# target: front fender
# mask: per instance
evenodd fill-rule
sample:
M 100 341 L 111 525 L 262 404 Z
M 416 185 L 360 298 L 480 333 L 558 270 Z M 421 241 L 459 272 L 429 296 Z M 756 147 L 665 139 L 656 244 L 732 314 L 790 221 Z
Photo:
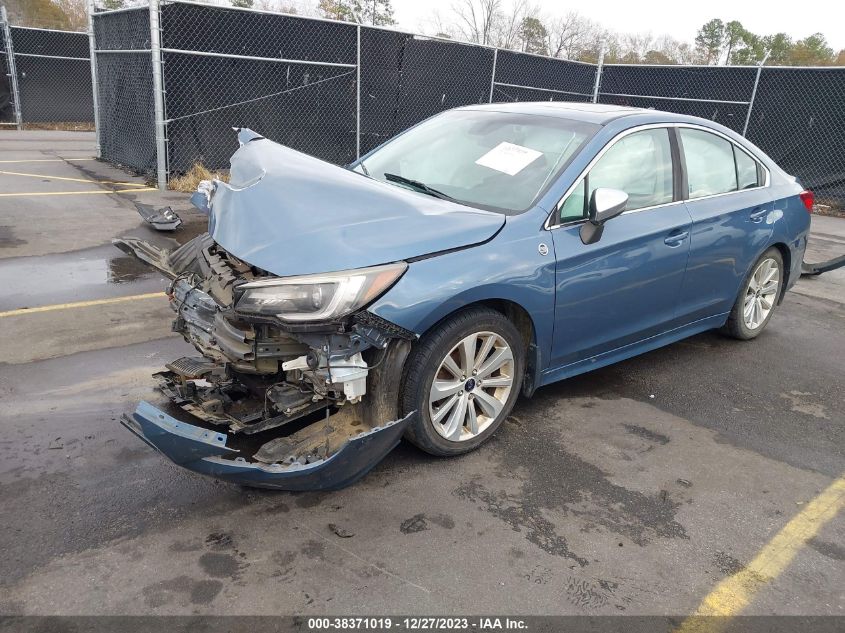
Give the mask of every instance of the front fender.
M 505 300 L 520 305 L 534 322 L 537 351 L 537 368 L 543 370 L 548 363 L 553 331 L 555 294 L 555 262 L 550 234 L 535 227 L 526 235 L 517 235 L 509 220 L 507 230 L 486 244 L 411 262 L 407 271 L 394 287 L 369 307 L 369 311 L 421 336 L 442 319 L 468 305 L 487 300 Z M 546 255 L 541 255 L 540 243 L 547 244 Z

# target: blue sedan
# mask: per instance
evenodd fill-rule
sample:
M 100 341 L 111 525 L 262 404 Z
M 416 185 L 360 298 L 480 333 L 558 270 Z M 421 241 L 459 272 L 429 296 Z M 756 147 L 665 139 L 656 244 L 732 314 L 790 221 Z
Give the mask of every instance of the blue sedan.
M 495 433 L 520 396 L 530 397 L 538 387 L 601 367 L 714 328 L 745 341 L 763 332 L 788 288 L 799 278 L 814 196 L 747 140 L 713 121 L 656 111 L 587 104 L 545 102 L 470 106 L 439 114 L 396 136 L 346 168 L 332 166 L 241 128 L 229 182 L 204 182 L 193 201 L 209 216 L 209 232 L 170 252 L 138 239 L 117 243 L 174 278 L 168 293 L 177 316 L 174 325 L 201 355 L 176 360 L 155 376 L 169 406 L 144 402 L 122 420 L 125 426 L 176 462 L 195 471 L 249 485 L 287 489 L 327 489 L 349 484 L 364 474 L 404 437 L 428 453 L 444 457 L 471 451 Z

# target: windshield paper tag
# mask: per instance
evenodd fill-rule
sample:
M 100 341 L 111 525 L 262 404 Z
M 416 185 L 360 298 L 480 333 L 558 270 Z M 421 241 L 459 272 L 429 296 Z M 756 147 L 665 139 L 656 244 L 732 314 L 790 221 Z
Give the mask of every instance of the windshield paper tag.
M 500 144 L 475 161 L 476 164 L 487 167 L 512 176 L 516 175 L 528 165 L 542 155 L 543 153 L 526 147 L 506 142 L 501 142 Z

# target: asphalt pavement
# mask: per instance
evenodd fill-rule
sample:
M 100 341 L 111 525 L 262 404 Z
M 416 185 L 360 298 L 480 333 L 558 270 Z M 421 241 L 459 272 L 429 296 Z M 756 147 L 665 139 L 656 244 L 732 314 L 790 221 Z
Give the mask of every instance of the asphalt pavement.
M 0 545 L 0 614 L 319 614 L 450 613 L 686 615 L 718 603 L 732 614 L 845 615 L 845 512 L 835 513 L 845 497 L 845 269 L 798 282 L 759 339 L 742 343 L 709 332 L 625 362 L 541 389 L 532 400 L 521 400 L 499 432 L 482 449 L 460 458 L 435 459 L 404 443 L 357 485 L 337 492 L 300 494 L 251 490 L 205 478 L 173 466 L 121 427 L 117 419 L 140 399 L 157 399 L 149 374 L 192 349 L 171 332 L 163 278 L 110 245 L 112 237 L 130 235 L 162 239 L 141 223 L 136 206 L 172 206 L 187 222 L 174 236 L 181 241 L 203 230 L 203 217 L 191 211 L 186 194 L 160 194 L 140 179 L 95 160 L 93 136 L 87 133 L 1 131 L 0 136 Z M 845 219 L 814 217 L 811 259 L 845 253 Z M 730 602 L 741 589 L 747 601 Z

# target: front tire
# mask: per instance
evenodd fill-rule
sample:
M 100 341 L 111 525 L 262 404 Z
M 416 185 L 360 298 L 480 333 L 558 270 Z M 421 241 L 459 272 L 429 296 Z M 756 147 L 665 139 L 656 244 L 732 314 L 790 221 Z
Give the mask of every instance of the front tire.
M 407 433 L 408 439 L 422 450 L 437 456 L 450 456 L 470 452 L 492 435 L 511 411 L 519 394 L 524 369 L 525 347 L 520 333 L 504 315 L 490 308 L 478 307 L 468 309 L 451 316 L 423 336 L 406 363 L 401 402 L 405 415 L 414 410 L 419 412 Z
M 784 267 L 782 255 L 778 249 L 773 247 L 764 252 L 753 266 L 740 291 L 723 331 L 727 334 L 739 340 L 749 340 L 757 337 L 766 327 L 773 314 L 784 283 Z

